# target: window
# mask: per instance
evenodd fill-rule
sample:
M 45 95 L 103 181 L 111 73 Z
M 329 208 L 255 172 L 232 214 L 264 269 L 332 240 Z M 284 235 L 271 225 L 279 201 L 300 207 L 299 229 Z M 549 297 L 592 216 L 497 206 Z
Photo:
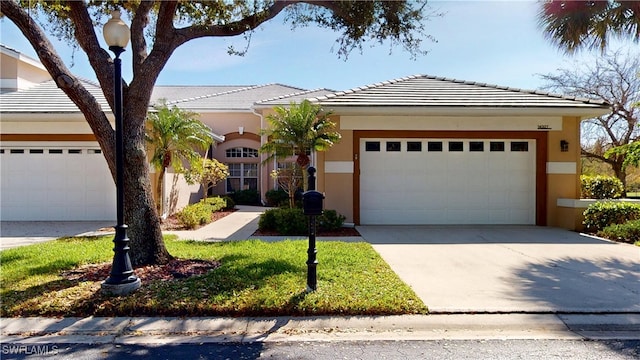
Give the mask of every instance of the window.
M 226 192 L 233 192 L 241 190 L 258 190 L 258 163 L 234 163 L 232 164 L 227 164 L 229 168 L 229 176 L 226 180 Z
M 520 141 L 522 142 L 511 142 L 511 151 L 514 152 L 527 152 L 528 150 L 528 142 L 524 141 Z
M 237 147 L 235 148 L 231 148 L 226 150 L 226 157 L 229 158 L 257 158 L 258 156 L 258 151 L 259 150 L 250 148 L 242 147 Z
M 11 149 L 10 152 L 12 154 L 24 154 L 24 149 Z
M 422 142 L 417 141 L 411 141 L 407 142 L 407 151 L 410 152 L 421 152 L 422 150 Z
M 100 154 L 102 153 L 101 149 L 89 149 L 88 152 L 90 154 Z
M 51 149 L 47 152 L 49 152 L 49 154 L 63 154 L 63 150 L 61 149 Z
M 459 141 L 450 141 L 448 144 L 450 153 L 451 152 L 462 152 L 464 148 L 463 144 L 465 144 L 463 142 Z
M 504 152 L 505 150 L 505 146 L 504 142 L 500 141 L 491 141 L 490 144 L 490 151 L 493 152 Z
M 438 141 L 439 142 L 433 141 L 429 141 L 427 145 L 428 145 L 427 148 L 429 152 L 442 152 L 443 150 L 443 143 Z
M 31 154 L 43 154 L 44 152 L 44 150 L 42 149 L 30 149 L 29 152 Z
M 484 142 L 480 141 L 471 141 L 469 144 L 469 151 L 472 152 L 483 152 L 484 150 Z
M 377 152 L 380 151 L 380 142 L 374 141 L 368 141 L 366 142 L 365 143 L 365 151 Z
M 398 141 L 387 141 L 386 144 L 386 148 L 387 152 L 400 152 L 401 150 L 401 143 Z
M 82 152 L 82 150 L 78 149 L 69 149 L 68 152 L 70 154 L 81 154 Z

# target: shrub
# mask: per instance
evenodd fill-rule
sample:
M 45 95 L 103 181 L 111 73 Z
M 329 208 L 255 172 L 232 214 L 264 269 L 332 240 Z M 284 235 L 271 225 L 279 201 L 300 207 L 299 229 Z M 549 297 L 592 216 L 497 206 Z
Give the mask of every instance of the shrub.
M 273 189 L 265 192 L 266 205 L 271 207 L 275 207 L 288 206 L 289 196 L 283 189 L 279 189 L 275 190 Z
M 306 235 L 308 232 L 309 221 L 308 216 L 304 215 L 303 210 L 299 208 L 277 208 L 266 210 L 260 217 L 258 226 L 260 230 L 270 230 L 275 231 L 282 235 Z M 323 215 L 317 217 L 317 230 L 336 230 L 343 226 L 345 217 L 334 210 L 325 210 Z
M 633 244 L 634 243 L 640 241 L 640 220 L 635 220 L 620 224 L 616 224 L 608 226 L 598 232 L 598 235 L 611 240 Z
M 204 203 L 210 207 L 210 212 L 216 212 L 226 208 L 227 207 L 227 203 L 225 199 L 220 197 L 211 197 L 204 200 L 203 201 Z
M 180 211 L 176 215 L 179 221 L 187 228 L 192 229 L 199 225 L 205 224 L 211 221 L 211 206 L 202 202 L 197 203 L 193 204 L 187 206 Z
M 225 201 L 225 205 L 224 209 L 227 210 L 234 209 L 236 206 L 236 204 L 234 200 L 229 196 L 224 196 L 223 198 Z
M 249 189 L 245 189 L 247 190 L 242 190 L 234 192 L 228 195 L 234 200 L 234 202 L 239 205 L 261 205 L 260 199 L 260 195 L 257 190 Z
M 608 226 L 616 224 L 621 224 L 631 220 L 640 219 L 640 204 L 636 204 L 628 202 L 610 202 L 605 201 L 592 204 L 584 212 L 585 219 L 583 223 L 588 229 L 599 231 Z
M 318 226 L 320 230 L 331 231 L 339 229 L 343 226 L 346 217 L 340 214 L 335 210 L 325 210 L 322 215 L 318 217 Z
M 583 175 L 580 177 L 581 183 L 581 197 L 591 199 L 611 199 L 620 198 L 624 192 L 624 188 L 622 182 L 617 178 L 609 176 L 591 176 Z

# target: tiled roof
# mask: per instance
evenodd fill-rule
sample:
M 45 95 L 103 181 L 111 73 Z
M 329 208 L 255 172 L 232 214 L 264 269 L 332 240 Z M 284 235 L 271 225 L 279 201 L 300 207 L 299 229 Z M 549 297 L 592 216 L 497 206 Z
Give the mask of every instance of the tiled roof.
M 417 75 L 383 82 L 310 99 L 325 106 L 373 107 L 388 106 L 419 107 L 512 107 L 529 108 L 533 107 L 556 108 L 598 108 L 607 107 L 607 103 L 603 101 L 555 95 L 538 91 L 532 91 L 453 79 L 423 75 Z
M 277 84 L 269 84 L 254 86 L 155 86 L 150 103 L 155 104 L 161 99 L 166 99 L 169 105 L 176 105 L 181 108 L 197 111 L 227 111 L 242 110 L 249 111 L 255 102 L 268 98 L 272 98 L 301 91 L 304 89 Z M 29 89 L 0 95 L 0 113 L 78 113 L 79 110 L 57 85 L 51 80 L 37 85 Z M 105 111 L 109 112 L 110 108 L 98 84 L 81 79 L 82 84 L 94 96 Z
M 267 84 L 265 85 L 260 85 L 240 87 L 218 87 L 220 91 L 209 93 L 202 91 L 198 94 L 193 94 L 193 96 L 187 96 L 179 97 L 175 91 L 173 99 L 168 98 L 168 104 L 195 111 L 218 111 L 241 110 L 250 111 L 255 103 L 264 99 L 272 98 L 303 91 L 304 89 L 278 84 Z
M 42 112 L 49 113 L 76 113 L 80 111 L 76 106 L 67 96 L 62 90 L 58 88 L 54 80 L 49 80 L 25 90 L 5 93 L 0 96 L 0 113 L 38 113 Z M 105 98 L 99 85 L 93 82 L 83 79 L 79 79 L 85 88 L 96 98 L 98 102 L 105 111 L 110 111 L 110 108 Z
M 317 89 L 313 90 L 303 91 L 299 92 L 270 98 L 256 102 L 256 106 L 260 107 L 263 106 L 267 106 L 288 105 L 292 102 L 300 103 L 303 100 L 313 98 L 320 97 L 335 93 L 335 90 L 325 89 Z

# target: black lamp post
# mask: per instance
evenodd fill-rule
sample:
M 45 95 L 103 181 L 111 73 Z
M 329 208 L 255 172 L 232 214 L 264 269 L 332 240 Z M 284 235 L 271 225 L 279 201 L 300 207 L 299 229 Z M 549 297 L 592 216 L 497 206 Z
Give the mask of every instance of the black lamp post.
M 114 247 L 114 256 L 110 275 L 101 285 L 102 291 L 108 293 L 116 295 L 126 295 L 141 287 L 141 281 L 134 273 L 129 255 L 129 239 L 126 233 L 127 225 L 124 224 L 124 163 L 123 136 L 122 131 L 123 125 L 122 84 L 121 63 L 120 54 L 124 52 L 130 37 L 128 26 L 121 20 L 119 11 L 114 11 L 111 18 L 104 26 L 103 33 L 110 50 L 115 54 L 114 65 L 114 106 L 116 141 L 115 145 L 116 155 L 117 224 L 115 228 Z

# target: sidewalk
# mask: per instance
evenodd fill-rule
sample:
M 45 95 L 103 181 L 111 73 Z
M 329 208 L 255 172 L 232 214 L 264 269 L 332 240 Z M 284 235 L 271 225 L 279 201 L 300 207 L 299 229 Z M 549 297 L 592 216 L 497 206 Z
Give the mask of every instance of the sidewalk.
M 425 315 L 334 317 L 219 318 L 161 318 L 147 317 L 87 318 L 0 318 L 0 342 L 5 343 L 40 344 L 47 343 L 109 343 L 120 344 L 253 342 L 358 340 L 523 339 L 640 339 L 640 312 L 602 309 L 593 313 L 554 310 L 525 312 L 521 310 L 510 311 L 506 308 L 483 312 L 475 311 L 449 313 L 444 306 L 439 314 Z M 458 280 L 469 279 L 469 275 L 480 270 L 485 265 L 473 263 L 483 259 L 474 247 L 487 247 L 489 235 L 497 235 L 484 227 L 480 241 L 473 241 L 464 245 L 474 251 L 465 260 L 466 267 L 443 265 L 451 249 L 434 250 L 447 245 L 456 247 L 468 240 L 448 238 L 465 233 L 448 228 L 438 229 L 430 228 L 427 233 L 414 227 L 390 228 L 391 235 L 378 227 L 360 227 L 361 233 L 388 262 L 397 273 L 419 293 L 422 288 L 431 289 L 423 298 L 432 311 L 438 312 L 437 296 L 453 299 L 470 295 L 465 293 L 446 294 L 442 290 L 434 291 L 441 282 L 446 290 L 456 286 L 461 292 L 470 286 L 464 283 L 453 285 L 452 278 L 457 279 L 454 270 L 465 273 Z M 181 238 L 209 241 L 249 240 L 257 228 L 259 214 L 266 208 L 239 206 L 237 212 L 195 231 L 171 231 Z M 542 234 L 520 229 L 506 229 L 509 240 L 519 235 L 538 236 L 539 240 L 526 238 L 520 239 L 528 250 L 535 250 L 527 259 L 539 258 L 548 252 L 549 243 L 569 249 L 579 246 L 583 248 L 596 240 L 582 239 L 573 240 L 573 234 L 561 233 L 562 239 L 549 237 L 552 230 L 541 229 Z M 553 261 L 549 266 L 552 272 L 547 274 L 538 269 L 545 279 L 550 275 L 569 284 L 577 283 L 573 276 L 565 278 L 557 269 L 579 275 L 586 270 L 574 271 L 573 267 Z M 515 262 L 513 251 L 524 252 L 511 243 L 507 244 L 497 239 L 488 246 L 503 251 L 508 250 L 511 255 L 490 255 Z M 430 269 L 427 277 L 415 272 L 404 274 L 412 266 L 424 269 L 425 255 L 425 250 L 434 258 L 426 262 L 432 267 L 439 267 L 445 274 L 437 275 Z M 531 301 L 550 300 L 549 294 L 525 293 Z M 425 245 L 426 233 L 437 238 L 440 244 Z M 622 269 L 632 281 L 636 266 Z M 503 294 L 490 296 L 488 301 L 506 300 Z M 266 241 L 277 241 L 285 237 L 259 237 Z M 420 283 L 426 279 L 440 282 L 426 286 Z M 363 241 L 362 237 L 338 239 L 331 240 Z M 600 268 L 594 268 L 587 273 L 600 274 Z M 412 263 L 414 257 L 420 258 L 421 262 Z M 417 251 L 415 246 L 420 244 L 424 249 Z M 608 284 L 621 279 L 609 279 Z M 534 278 L 526 284 L 535 284 Z M 622 246 L 611 244 L 614 249 Z M 478 233 L 477 229 L 466 230 Z M 515 281 L 507 279 L 513 286 Z
M 80 344 L 98 344 L 102 343 L 129 344 L 240 343 L 296 341 L 321 341 L 434 340 L 515 339 L 610 340 L 640 339 L 640 315 L 606 315 L 490 314 L 486 315 L 411 315 L 367 317 L 311 317 L 301 318 L 287 317 L 265 318 L 137 318 L 128 317 L 106 318 L 18 318 L 2 319 L 0 330 L 2 343 L 50 344 L 55 343 Z

